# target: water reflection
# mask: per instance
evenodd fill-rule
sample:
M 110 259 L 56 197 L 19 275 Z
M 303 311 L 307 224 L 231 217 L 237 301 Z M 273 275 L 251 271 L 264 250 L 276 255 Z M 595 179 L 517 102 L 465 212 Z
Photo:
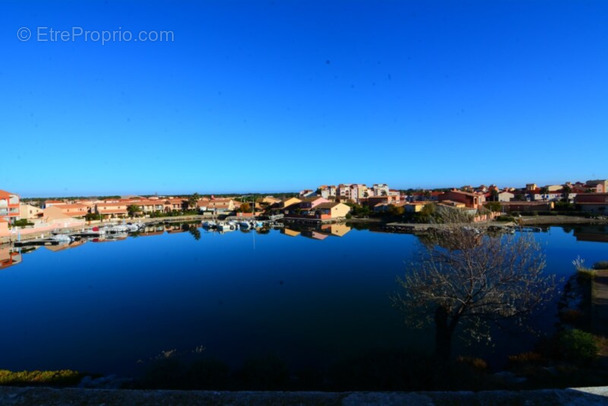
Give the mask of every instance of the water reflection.
M 98 228 L 71 235 L 70 241 L 49 241 L 53 244 L 42 244 L 42 240 L 32 240 L 31 243 L 37 245 L 16 247 L 11 244 L 2 245 L 0 249 L 0 270 L 22 262 L 22 254 L 33 251 L 42 246 L 53 253 L 81 246 L 88 242 L 99 243 L 120 241 L 132 237 L 140 237 L 159 236 L 165 234 L 172 234 L 189 233 L 197 242 L 202 236 L 200 222 L 177 222 L 175 223 L 158 223 L 143 225 L 136 231 L 132 232 L 125 231 L 106 233 L 101 233 Z M 352 227 L 345 224 L 334 224 L 312 225 L 299 224 L 286 227 L 275 225 L 282 235 L 293 237 L 300 236 L 320 241 L 324 240 L 328 237 L 342 237 L 351 231 Z M 248 229 L 240 229 L 244 233 L 269 234 L 273 227 L 265 226 L 260 228 Z M 207 230 L 211 233 L 222 234 L 216 230 Z
M 0 270 L 7 268 L 14 265 L 18 264 L 22 261 L 22 257 L 20 252 L 9 245 L 2 245 L 0 248 Z
M 574 227 L 574 232 L 573 234 L 577 241 L 605 242 L 608 242 L 608 226 L 586 225 Z

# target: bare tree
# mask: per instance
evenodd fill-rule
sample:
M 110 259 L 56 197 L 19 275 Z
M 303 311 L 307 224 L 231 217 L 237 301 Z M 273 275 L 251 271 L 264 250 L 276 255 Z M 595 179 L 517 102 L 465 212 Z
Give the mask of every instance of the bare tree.
M 465 337 L 480 340 L 489 338 L 489 327 L 492 322 L 510 319 L 521 321 L 554 294 L 556 285 L 554 276 L 544 275 L 545 260 L 544 255 L 531 234 L 515 236 L 489 237 L 471 229 L 453 227 L 437 233 L 429 238 L 426 245 L 422 245 L 403 279 L 399 278 L 400 293 L 393 297 L 394 304 L 405 312 L 407 322 L 418 327 L 434 322 L 436 329 L 436 356 L 443 361 L 450 360 L 452 340 L 456 331 L 464 333 Z

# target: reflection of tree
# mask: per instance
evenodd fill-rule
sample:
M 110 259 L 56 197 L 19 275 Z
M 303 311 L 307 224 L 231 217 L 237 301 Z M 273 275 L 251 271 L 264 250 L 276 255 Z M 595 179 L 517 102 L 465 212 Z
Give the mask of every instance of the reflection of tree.
M 468 338 L 479 339 L 489 339 L 489 324 L 510 318 L 520 322 L 555 292 L 555 277 L 542 274 L 545 264 L 544 256 L 532 235 L 525 235 L 494 238 L 461 228 L 453 228 L 448 231 L 438 232 L 428 240 L 426 246 L 422 245 L 414 261 L 403 279 L 397 279 L 402 291 L 392 298 L 396 306 L 403 310 L 409 323 L 419 327 L 434 321 L 436 328 L 436 354 L 440 360 L 446 361 L 450 359 L 452 339 L 458 328 Z
M 191 225 L 188 230 L 189 233 L 193 236 L 196 241 L 200 240 L 201 236 L 200 230 L 195 226 L 193 226 Z

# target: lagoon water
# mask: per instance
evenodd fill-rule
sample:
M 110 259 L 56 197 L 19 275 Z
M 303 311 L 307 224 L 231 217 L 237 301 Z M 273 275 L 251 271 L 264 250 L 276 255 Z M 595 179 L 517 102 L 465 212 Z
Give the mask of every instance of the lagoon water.
M 101 243 L 88 242 L 78 247 L 54 252 L 44 247 L 23 255 L 22 263 L 0 271 L 0 369 L 72 369 L 109 374 L 136 375 L 152 359 L 165 351 L 175 350 L 182 354 L 200 351 L 237 368 L 247 359 L 266 354 L 277 355 L 293 368 L 305 366 L 327 366 L 338 360 L 374 349 L 396 348 L 419 352 L 432 351 L 433 331 L 410 330 L 403 323 L 401 314 L 391 306 L 389 295 L 398 289 L 394 279 L 405 272 L 405 265 L 417 243 L 417 237 L 405 234 L 392 234 L 353 229 L 340 237 L 321 233 L 292 236 L 273 230 L 267 234 L 235 232 L 222 234 L 201 230 L 200 240 L 188 232 L 134 237 L 121 241 Z M 572 228 L 553 227 L 535 235 L 547 254 L 547 271 L 566 278 L 573 273 L 572 260 L 580 255 L 589 265 L 608 258 L 608 228 L 587 226 Z M 527 350 L 531 340 L 503 337 L 494 347 L 479 350 L 495 355 Z M 554 321 L 555 306 L 546 310 L 537 322 L 545 332 L 550 332 Z

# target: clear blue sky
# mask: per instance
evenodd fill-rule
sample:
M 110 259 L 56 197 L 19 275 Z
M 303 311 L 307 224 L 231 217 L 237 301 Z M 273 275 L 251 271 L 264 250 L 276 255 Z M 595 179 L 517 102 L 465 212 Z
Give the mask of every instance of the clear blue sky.
M 0 139 L 4 144 L 0 165 L 0 188 L 26 196 L 147 193 L 160 194 L 299 190 L 325 184 L 382 182 L 398 188 L 491 184 L 521 186 L 529 182 L 544 184 L 608 177 L 608 1 L 222 1 L 193 2 L 127 1 L 0 2 Z M 52 41 L 48 29 L 77 34 L 81 31 L 118 31 L 118 39 L 138 35 L 139 31 L 173 31 L 173 41 L 117 41 L 104 43 L 94 34 Z

